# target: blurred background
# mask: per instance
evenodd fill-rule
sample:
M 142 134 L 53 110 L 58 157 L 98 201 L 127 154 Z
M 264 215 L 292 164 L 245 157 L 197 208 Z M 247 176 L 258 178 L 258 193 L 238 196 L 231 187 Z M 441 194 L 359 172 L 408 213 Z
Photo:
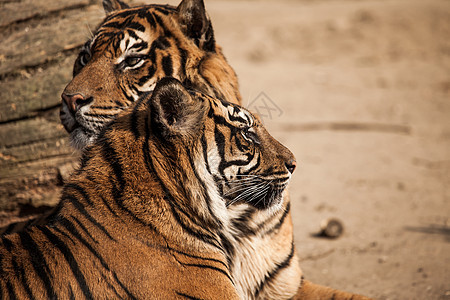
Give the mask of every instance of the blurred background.
M 391 0 L 231 1 L 205 0 L 215 30 L 216 39 L 239 76 L 244 103 L 260 114 L 270 133 L 291 149 L 297 158 L 298 166 L 290 186 L 296 246 L 306 278 L 318 283 L 368 295 L 378 299 L 450 299 L 450 0 Z M 60 94 L 71 78 L 72 65 L 78 50 L 103 17 L 101 0 L 0 0 L 0 218 L 1 224 L 28 217 L 57 203 L 61 186 L 76 164 L 78 155 L 69 147 L 67 136 L 59 121 Z M 335 217 L 344 225 L 344 234 L 332 240 L 317 237 L 321 222 Z M 150 3 L 168 3 L 176 6 L 179 1 L 158 1 Z

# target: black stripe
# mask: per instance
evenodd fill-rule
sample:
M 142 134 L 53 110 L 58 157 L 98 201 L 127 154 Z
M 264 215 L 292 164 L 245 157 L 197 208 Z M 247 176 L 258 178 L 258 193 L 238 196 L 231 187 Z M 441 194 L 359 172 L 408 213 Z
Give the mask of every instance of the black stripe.
M 93 113 L 84 113 L 84 116 L 96 118 L 111 119 L 113 119 L 117 116 L 110 114 Z
M 216 262 L 222 265 L 227 269 L 228 269 L 228 265 L 222 261 L 217 259 L 212 258 L 208 258 L 200 256 L 189 254 L 185 252 L 168 247 L 168 249 L 179 254 L 193 258 L 205 260 L 209 261 Z
M 201 142 L 203 153 L 203 158 L 205 162 L 206 167 L 209 174 L 210 173 L 211 175 L 211 171 L 208 160 L 208 145 L 205 134 L 203 133 L 201 137 Z
M 249 169 L 245 172 L 248 174 L 250 174 L 259 168 L 261 164 L 261 155 L 259 155 L 257 156 L 257 160 L 255 164 L 256 165 L 254 165 Z
M 187 156 L 188 156 L 191 168 L 197 180 L 201 185 L 202 189 L 202 195 L 203 197 L 206 201 L 209 213 L 213 218 L 215 220 L 214 224 L 208 224 L 208 227 L 211 228 L 210 226 L 222 226 L 222 222 L 220 220 L 216 219 L 213 211 L 212 210 L 211 203 L 211 199 L 210 199 L 208 194 L 206 185 L 199 175 L 195 167 L 195 164 L 189 148 L 186 148 Z
M 217 127 L 216 125 L 214 131 L 216 145 L 218 149 L 219 155 L 219 156 L 221 159 L 219 166 L 219 171 L 223 178 L 225 178 L 224 174 L 224 170 L 225 168 L 223 166 L 225 155 L 225 138 L 224 134 L 222 134 Z
M 155 177 L 163 190 L 166 196 L 164 198 L 169 205 L 171 209 L 173 215 L 178 224 L 189 234 L 217 248 L 221 249 L 214 237 L 206 234 L 195 231 L 185 223 L 179 215 L 178 211 L 185 215 L 189 219 L 191 219 L 190 216 L 179 207 L 168 189 L 156 172 L 152 157 L 151 157 L 149 149 L 149 144 L 150 134 L 147 129 L 145 141 L 142 148 L 144 160 L 147 169 L 150 174 Z M 148 115 L 145 122 L 147 124 L 149 121 Z
M 73 292 L 72 287 L 73 286 L 69 285 L 69 298 L 70 300 L 74 300 L 76 299 Z
M 98 241 L 94 238 L 83 224 L 74 216 L 72 216 L 72 218 L 82 230 L 93 242 L 98 244 Z M 67 221 L 69 221 L 68 219 Z
M 90 106 L 90 109 L 105 110 L 123 110 L 123 109 L 122 105 L 118 106 Z
M 120 216 L 114 211 L 109 203 L 109 201 L 108 201 L 102 196 L 100 196 L 101 199 L 103 203 L 110 212 L 110 213 L 114 215 L 115 217 L 120 218 Z
M 8 237 L 3 237 L 2 240 L 3 244 L 5 247 L 5 248 L 8 252 L 12 252 L 11 251 L 13 247 L 13 244 L 9 239 Z
M 76 242 L 69 233 L 68 233 L 57 227 L 52 226 L 53 229 L 60 234 L 65 237 L 71 242 L 73 243 L 71 244 L 76 244 Z
M 101 153 L 103 158 L 112 169 L 116 179 L 118 182 L 120 187 L 120 191 L 123 191 L 125 187 L 126 183 L 124 178 L 123 177 L 123 171 L 122 166 L 120 163 L 119 158 L 116 151 L 113 146 L 109 140 L 104 140 L 103 143 Z
M 141 48 L 135 50 L 140 50 L 145 47 L 141 47 L 144 43 L 146 48 L 148 45 L 148 43 L 144 41 L 142 41 L 140 37 L 132 30 L 131 30 L 128 28 L 126 28 L 127 33 L 133 38 L 136 40 L 140 40 L 142 42 L 138 43 L 137 43 L 130 47 L 128 50 L 135 48 L 136 45 L 136 48 Z M 125 48 L 127 48 L 130 41 L 130 40 L 127 39 L 127 44 Z
M 130 103 L 134 103 L 135 101 L 135 99 L 131 96 L 133 95 L 128 95 L 127 91 L 128 91 L 125 86 L 119 85 L 119 87 L 122 93 L 121 93 Z
M 89 299 L 93 299 L 93 296 L 90 291 L 85 278 L 77 263 L 77 262 L 71 251 L 65 243 L 61 240 L 46 227 L 37 227 L 49 240 L 54 246 L 60 250 L 69 266 L 79 285 L 81 290 L 85 296 L 85 297 Z
M 147 75 L 140 78 L 137 83 L 140 86 L 142 86 L 148 83 L 150 79 L 152 79 L 154 76 L 156 72 L 156 69 L 152 63 L 148 68 L 147 71 L 148 71 Z
M 131 130 L 134 135 L 135 139 L 138 139 L 140 135 L 138 125 L 138 111 L 143 101 L 151 96 L 151 93 L 145 93 L 141 95 L 134 107 L 131 114 L 130 120 L 131 126 Z
M 22 247 L 28 252 L 32 266 L 34 270 L 43 283 L 47 294 L 47 298 L 53 298 L 55 295 L 50 278 L 51 277 L 51 273 L 44 256 L 38 246 L 28 232 L 24 231 L 18 233 Z
M 104 282 L 108 285 L 109 289 L 113 291 L 115 294 L 117 298 L 117 299 L 121 299 L 122 298 L 113 284 L 111 284 L 109 278 L 106 277 L 105 274 L 101 273 L 103 274 L 101 274 L 103 281 Z
M 221 233 L 220 234 L 220 238 L 223 249 L 227 255 L 226 254 L 227 263 L 229 267 L 230 271 L 231 270 L 233 265 L 233 260 L 232 262 L 231 257 L 234 257 L 235 251 L 233 244 Z
M 113 102 L 119 107 L 129 106 L 128 105 L 128 104 L 118 100 L 114 100 Z
M 140 23 L 135 22 L 131 22 L 127 24 L 126 28 L 127 30 L 130 29 L 136 30 L 138 31 L 145 32 L 145 26 L 144 26 Z
M 219 268 L 213 266 L 201 264 L 192 264 L 179 262 L 184 266 L 186 266 L 197 267 L 203 269 L 209 269 L 220 272 L 221 273 L 227 276 L 227 277 L 234 286 L 233 278 L 232 280 L 231 276 L 228 273 L 228 272 Z
M 85 208 L 79 201 L 77 198 L 71 195 L 63 195 L 62 199 L 70 202 L 83 216 L 97 227 L 110 239 L 115 241 L 115 240 L 109 233 L 103 225 L 101 224 L 90 215 Z
M 24 268 L 18 265 L 14 257 L 12 259 L 13 270 L 14 268 L 16 275 L 20 280 L 22 285 L 25 290 L 25 291 L 30 299 L 34 299 L 34 297 L 31 290 L 30 291 L 29 283 L 29 279 L 28 281 L 25 273 Z
M 169 55 L 162 57 L 162 65 L 165 76 L 169 76 L 169 77 L 173 76 L 173 67 L 172 60 L 170 55 Z
M 168 10 L 167 8 L 169 7 L 165 6 L 157 6 L 155 7 L 154 8 L 154 9 L 163 14 L 166 15 L 170 14 L 170 13 L 174 11 L 172 10 Z
M 83 151 L 80 161 L 80 171 L 85 168 L 87 164 L 92 158 L 92 153 L 91 153 L 88 151 Z
M 124 206 L 122 198 L 123 198 L 123 190 L 120 190 L 116 185 L 114 181 L 110 176 L 110 180 L 111 187 L 112 197 L 115 203 L 119 208 L 120 209 L 131 217 L 137 222 L 147 227 L 152 229 L 153 231 L 158 232 L 156 228 L 156 227 L 149 223 L 144 222 L 144 221 L 139 218 L 131 211 L 126 207 Z
M 156 27 L 156 22 L 154 18 L 153 13 L 149 11 L 144 11 L 143 13 L 139 12 L 139 17 L 146 19 L 150 26 L 154 28 Z
M 68 191 L 68 190 L 72 189 L 78 192 L 89 205 L 93 205 L 93 203 L 90 198 L 88 194 L 84 188 L 77 184 L 73 183 L 66 183 L 64 187 L 64 193 L 67 193 Z
M 184 297 L 191 300 L 201 300 L 203 299 L 199 298 L 192 296 L 189 295 L 181 292 L 175 291 L 177 295 Z
M 249 206 L 241 215 L 237 218 L 232 220 L 232 226 L 238 230 L 239 231 L 237 235 L 240 237 L 248 237 L 257 233 L 257 231 L 253 230 L 247 223 L 251 218 L 255 210 L 254 206 Z
M 110 273 L 114 276 L 114 278 L 116 281 L 121 287 L 125 292 L 130 299 L 137 300 L 137 296 L 136 298 L 127 288 L 118 278 L 116 273 L 114 272 Z
M 171 46 L 171 44 L 169 40 L 168 40 L 166 36 L 160 36 L 153 42 L 151 48 L 155 49 L 154 50 L 158 49 L 163 50 L 165 50 Z
M 17 297 L 12 285 L 10 281 L 9 281 L 5 284 L 7 285 L 8 295 L 9 297 L 7 298 L 13 300 L 17 299 Z
M 126 182 L 123 176 L 123 171 L 122 166 L 120 163 L 119 157 L 111 142 L 107 139 L 103 140 L 102 151 L 101 151 L 103 159 L 110 165 L 113 170 L 114 176 L 120 187 L 117 187 L 114 181 L 110 180 L 112 196 L 117 206 L 123 211 L 130 215 L 134 220 L 158 233 L 158 231 L 155 226 L 150 223 L 145 222 L 139 218 L 123 204 L 123 192 L 126 186 Z
M 166 27 L 163 21 L 156 11 L 153 15 L 157 24 L 162 28 L 164 32 L 164 36 L 167 38 L 171 38 L 173 36 L 172 32 L 169 31 Z
M 176 41 L 176 45 L 179 51 L 180 55 L 180 60 L 181 72 L 180 72 L 183 77 L 186 77 L 186 67 L 188 55 L 188 52 L 184 49 L 182 49 L 179 45 L 179 43 L 177 39 Z
M 278 264 L 276 264 L 276 267 L 270 272 L 266 274 L 265 278 L 261 281 L 254 294 L 256 299 L 257 298 L 259 294 L 267 283 L 272 281 L 278 275 L 280 271 L 289 266 L 292 259 L 294 255 L 295 249 L 293 242 L 292 242 L 291 246 L 291 250 L 289 254 L 285 259 L 285 260 Z
M 138 43 L 137 43 L 131 46 L 129 49 L 136 49 L 136 51 L 140 51 L 148 47 L 148 43 L 143 41 Z M 137 40 L 139 37 L 136 36 Z
M 69 220 L 65 218 L 61 218 L 61 224 L 70 234 L 84 245 L 100 262 L 103 267 L 107 270 L 110 271 L 110 269 L 108 265 L 101 255 L 84 239 L 75 227 L 73 223 Z
M 16 227 L 20 225 L 22 223 L 20 222 L 16 222 L 9 224 L 4 230 L 1 234 L 4 235 L 8 234 L 12 232 L 15 232 Z
M 275 231 L 279 229 L 283 224 L 285 220 L 287 215 L 289 214 L 291 206 L 291 203 L 289 202 L 286 207 L 283 214 L 280 219 L 278 223 L 275 226 L 264 233 L 263 236 L 265 235 L 269 235 L 273 233 Z
M 115 18 L 124 18 L 136 13 L 137 12 L 141 10 L 147 10 L 147 8 L 137 7 L 133 8 L 128 8 L 119 12 L 116 12 L 111 14 L 105 18 L 105 22 Z

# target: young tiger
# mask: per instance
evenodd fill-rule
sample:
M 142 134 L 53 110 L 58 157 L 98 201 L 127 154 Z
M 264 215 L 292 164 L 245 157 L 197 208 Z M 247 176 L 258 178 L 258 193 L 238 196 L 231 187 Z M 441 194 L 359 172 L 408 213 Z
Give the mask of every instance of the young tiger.
M 164 78 L 157 85 L 152 95 L 142 97 L 133 109 L 121 114 L 104 129 L 96 141 L 83 154 L 80 167 L 65 185 L 60 203 L 46 225 L 32 226 L 21 232 L 3 236 L 0 245 L 0 290 L 3 299 L 49 298 L 68 299 L 115 299 L 120 298 L 143 299 L 249 299 L 244 290 L 247 285 L 258 291 L 262 279 L 257 271 L 243 283 L 240 270 L 244 267 L 236 259 L 240 239 L 249 234 L 247 230 L 268 232 L 278 230 L 277 216 L 283 215 L 286 207 L 282 195 L 296 166 L 293 154 L 269 135 L 257 118 L 242 107 L 187 90 L 174 78 Z M 249 215 L 254 215 L 252 226 L 243 232 L 239 225 Z M 256 262 L 265 260 L 265 252 L 252 253 Z M 291 291 L 287 298 L 294 296 L 296 289 Z

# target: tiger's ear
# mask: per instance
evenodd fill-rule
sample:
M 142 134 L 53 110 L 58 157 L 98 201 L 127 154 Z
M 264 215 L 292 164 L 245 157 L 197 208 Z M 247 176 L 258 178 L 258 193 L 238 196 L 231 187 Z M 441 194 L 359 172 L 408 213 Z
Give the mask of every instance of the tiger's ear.
M 198 134 L 203 125 L 203 120 L 205 116 L 205 109 L 201 101 L 194 100 L 189 93 L 177 79 L 167 77 L 162 79 L 157 83 L 150 100 L 150 117 L 153 132 L 165 139 L 169 139 L 177 137 L 185 137 L 190 138 Z
M 129 8 L 129 6 L 125 3 L 119 0 L 103 0 L 102 2 L 105 13 L 108 14 L 112 13 L 114 11 Z
M 178 13 L 178 21 L 184 34 L 189 38 L 193 39 L 197 46 L 202 49 L 208 51 L 215 52 L 215 42 L 213 29 L 209 18 L 207 14 L 203 0 L 182 0 L 177 9 Z

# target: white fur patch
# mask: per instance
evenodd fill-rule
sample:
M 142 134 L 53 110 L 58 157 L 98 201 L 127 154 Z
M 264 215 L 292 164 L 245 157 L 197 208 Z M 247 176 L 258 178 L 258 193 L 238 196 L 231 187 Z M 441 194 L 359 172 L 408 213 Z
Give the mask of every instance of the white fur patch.
M 236 288 L 243 299 L 291 299 L 296 293 L 300 283 L 301 273 L 295 252 L 288 267 L 282 269 L 272 281 L 264 286 L 257 298 L 254 297 L 254 292 L 264 280 L 267 275 L 276 268 L 276 265 L 282 263 L 290 254 L 292 240 L 292 236 L 287 239 L 281 235 L 273 234 L 263 236 L 258 234 L 244 239 L 239 242 L 234 241 L 235 251 L 233 262 L 232 276 L 237 284 Z M 266 210 L 258 212 L 250 225 L 257 225 L 273 216 L 274 211 L 270 210 Z M 246 203 L 229 208 L 230 219 L 237 218 L 244 212 L 247 206 Z M 274 218 L 274 223 L 278 222 L 278 218 Z M 262 229 L 258 232 L 262 233 L 266 231 Z M 268 224 L 268 229 L 274 224 Z M 236 228 L 232 231 L 237 231 L 240 229 Z

